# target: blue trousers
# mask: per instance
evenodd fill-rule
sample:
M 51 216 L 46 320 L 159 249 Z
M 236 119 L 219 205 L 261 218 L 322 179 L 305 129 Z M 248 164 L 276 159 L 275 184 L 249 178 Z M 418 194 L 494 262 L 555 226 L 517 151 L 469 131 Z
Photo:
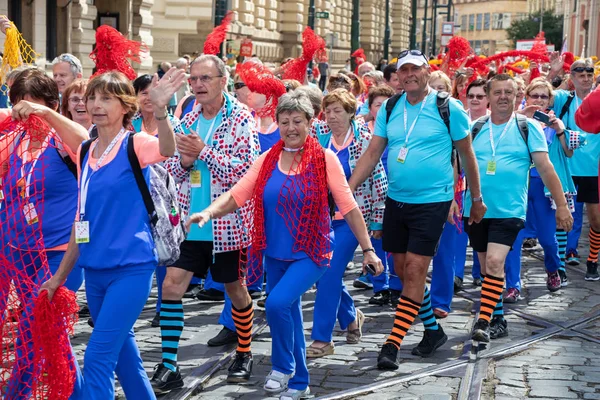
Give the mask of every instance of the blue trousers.
M 272 337 L 272 350 L 271 360 L 273 370 L 286 374 L 295 374 L 288 384 L 291 389 L 303 390 L 309 385 L 309 374 L 306 363 L 306 346 L 301 305 L 301 297 L 308 290 L 321 278 L 326 271 L 327 267 L 319 267 L 309 258 L 291 261 L 285 261 L 267 257 L 266 270 L 269 277 L 267 283 L 269 295 L 266 302 L 266 314 Z
M 579 202 L 575 202 L 575 211 L 572 215 L 574 220 L 572 230 L 568 232 L 567 241 L 567 254 L 571 252 L 578 254 L 577 251 L 582 230 L 583 222 L 583 213 L 584 203 Z
M 381 239 L 375 239 L 371 238 L 371 243 L 376 252 L 377 256 L 381 259 L 384 267 L 384 272 L 378 276 L 375 276 L 368 274 L 373 284 L 373 292 L 377 293 L 381 291 L 390 289 L 402 292 L 402 284 L 396 273 L 395 275 L 392 253 L 386 253 L 383 249 Z
M 157 287 L 157 295 L 158 295 L 156 307 L 156 312 L 159 313 L 161 308 L 162 300 L 162 288 L 166 275 L 167 269 L 163 266 L 159 266 L 156 268 L 155 275 Z
M 462 231 L 460 234 L 456 227 L 450 223 L 446 223 L 441 236 L 437 252 L 433 259 L 433 267 L 431 285 L 431 304 L 433 309 L 439 308 L 447 312 L 451 312 L 451 304 L 454 292 L 454 278 L 457 269 L 461 266 L 464 274 L 464 265 L 466 261 L 466 252 L 468 240 L 468 236 L 461 227 Z
M 89 309 L 95 326 L 87 346 L 84 358 L 84 399 L 89 400 L 99 400 L 114 399 L 114 374 L 116 373 L 127 398 L 138 399 L 156 399 L 145 370 L 135 339 L 133 327 L 147 301 L 151 289 L 153 274 L 156 268 L 156 264 L 149 264 L 101 270 L 85 270 L 86 291 Z
M 14 270 L 8 270 L 9 276 L 2 276 L 2 281 L 13 281 L 23 311 L 19 319 L 19 336 L 15 344 L 15 364 L 5 392 L 5 400 L 18 400 L 30 398 L 32 381 L 35 367 L 32 363 L 34 355 L 32 344 L 31 328 L 34 304 L 41 284 L 52 276 L 48 272 L 57 270 L 64 255 L 63 251 L 55 251 L 47 252 L 46 255 L 50 271 L 42 268 L 42 254 L 36 252 L 22 251 L 7 247 L 5 251 L 6 260 L 15 267 Z M 76 380 L 73 392 L 70 398 L 74 400 L 85 399 L 83 395 L 83 378 L 74 354 L 71 348 L 71 355 L 76 371 Z M 1 314 L 4 315 L 9 287 L 5 286 L 0 296 L 3 300 Z M 72 289 L 81 285 L 81 281 L 76 273 L 70 275 Z
M 344 273 L 348 264 L 353 258 L 354 252 L 358 245 L 358 241 L 345 220 L 337 220 L 332 222 L 336 241 L 330 266 L 317 282 L 317 289 L 314 307 L 314 314 L 311 338 L 316 341 L 331 342 L 333 330 L 337 319 L 342 330 L 346 330 L 349 324 L 356 320 L 356 311 L 353 300 L 348 292 L 343 280 Z

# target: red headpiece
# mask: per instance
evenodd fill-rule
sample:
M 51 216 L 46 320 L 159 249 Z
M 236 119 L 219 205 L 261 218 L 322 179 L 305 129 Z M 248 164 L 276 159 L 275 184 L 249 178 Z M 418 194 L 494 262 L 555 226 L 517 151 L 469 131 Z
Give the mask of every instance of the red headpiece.
M 92 77 L 106 72 L 115 71 L 123 72 L 130 80 L 134 80 L 137 75 L 131 65 L 131 61 L 139 63 L 141 54 L 148 52 L 147 46 L 139 42 L 128 39 L 115 29 L 107 25 L 100 25 L 96 31 L 96 47 L 89 56 L 96 63 L 96 72 Z
M 231 22 L 233 17 L 233 12 L 229 10 L 222 20 L 220 25 L 214 28 L 212 32 L 207 36 L 204 44 L 203 53 L 205 54 L 216 55 L 220 52 L 221 45 L 225 39 L 227 31 Z
M 548 54 L 547 53 L 547 48 L 545 42 L 545 35 L 543 31 L 540 31 L 536 36 L 534 42 L 534 44 L 531 49 L 532 52 L 537 53 L 544 55 Z
M 355 58 L 355 65 L 356 65 L 354 73 L 358 76 L 358 68 L 362 63 L 366 62 L 367 57 L 362 48 L 360 48 L 351 54 L 351 57 Z
M 569 52 L 566 52 L 562 55 L 564 55 L 564 60 L 563 69 L 566 73 L 570 72 L 570 68 L 572 64 L 575 60 L 575 57 L 573 53 Z
M 316 56 L 319 58 L 325 57 L 325 49 L 326 45 L 324 39 L 316 34 L 310 27 L 306 27 L 302 35 L 302 46 L 303 48 L 301 56 L 290 61 L 282 65 L 283 74 L 282 75 L 283 79 L 292 79 L 304 83 L 308 64 Z
M 282 81 L 273 75 L 271 71 L 262 64 L 251 61 L 236 65 L 236 71 L 240 78 L 246 85 L 250 91 L 262 94 L 266 96 L 266 102 L 264 107 L 260 110 L 255 110 L 260 118 L 268 116 L 274 117 L 278 102 L 279 97 L 286 93 L 286 88 Z
M 450 39 L 447 46 L 448 50 L 444 56 L 443 67 L 442 67 L 448 75 L 453 75 L 457 69 L 459 69 L 462 65 L 473 52 L 468 41 L 462 37 L 456 36 Z

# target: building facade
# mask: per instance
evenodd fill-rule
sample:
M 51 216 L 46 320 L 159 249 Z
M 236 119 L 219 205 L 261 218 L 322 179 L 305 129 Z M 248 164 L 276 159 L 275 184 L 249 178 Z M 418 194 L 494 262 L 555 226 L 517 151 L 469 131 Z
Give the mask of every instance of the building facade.
M 578 56 L 590 57 L 591 56 L 600 56 L 600 0 L 564 0 L 564 33 L 566 36 L 566 49 Z
M 215 8 L 223 5 L 234 12 L 234 18 L 227 35 L 227 40 L 250 39 L 253 44 L 253 53 L 264 61 L 278 63 L 286 57 L 297 57 L 301 51 L 301 34 L 308 21 L 309 0 L 34 0 L 0 0 L 0 14 L 8 15 L 15 23 L 26 39 L 40 55 L 38 62 L 42 65 L 64 52 L 69 52 L 81 59 L 86 75 L 91 75 L 93 64 L 89 57 L 95 42 L 95 28 L 100 24 L 109 24 L 131 39 L 144 42 L 149 48 L 149 53 L 136 68 L 140 72 L 150 72 L 162 61 L 174 62 L 177 58 L 185 54 L 195 55 L 202 51 L 205 37 L 214 28 Z M 385 12 L 385 2 L 389 1 L 391 35 L 390 58 L 403 49 L 407 48 L 410 25 L 410 0 L 360 0 L 360 46 L 364 48 L 370 61 L 377 62 L 384 54 Z M 352 0 L 315 0 L 316 12 L 329 12 L 328 18 L 316 18 L 315 31 L 327 40 L 330 62 L 334 68 L 343 66 L 350 54 L 351 42 Z

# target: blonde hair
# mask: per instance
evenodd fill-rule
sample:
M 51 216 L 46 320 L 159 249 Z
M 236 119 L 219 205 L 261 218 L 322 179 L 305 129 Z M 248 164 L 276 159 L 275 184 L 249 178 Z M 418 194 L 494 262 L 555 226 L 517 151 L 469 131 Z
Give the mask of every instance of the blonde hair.
M 447 93 L 451 93 L 452 91 L 452 83 L 449 77 L 442 71 L 434 71 L 430 74 L 429 83 L 430 83 L 434 80 L 438 79 L 442 81 L 445 84 Z
M 552 85 L 544 78 L 539 77 L 531 81 L 531 83 L 525 88 L 525 94 L 526 98 L 529 97 L 530 93 L 534 90 L 539 88 L 543 88 L 547 89 L 549 96 L 549 104 L 553 104 L 554 95 L 554 91 Z

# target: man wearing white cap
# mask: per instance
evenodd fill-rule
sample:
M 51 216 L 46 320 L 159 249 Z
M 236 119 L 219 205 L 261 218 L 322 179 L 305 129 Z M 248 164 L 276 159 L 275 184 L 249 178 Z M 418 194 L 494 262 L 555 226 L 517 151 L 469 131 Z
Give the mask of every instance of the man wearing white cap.
M 385 148 L 389 145 L 388 170 L 389 186 L 383 225 L 383 246 L 385 251 L 392 253 L 396 272 L 403 282 L 403 291 L 397 307 L 392 331 L 382 348 L 378 361 L 378 369 L 398 369 L 397 353 L 406 333 L 418 314 L 426 328 L 423 341 L 413 350 L 413 354 L 429 356 L 448 339 L 432 316 L 429 292 L 425 284 L 428 267 L 434 254 L 446 220 L 452 220 L 457 208 L 453 206 L 454 190 L 454 171 L 451 159 L 453 143 L 461 157 L 465 169 L 474 207 L 469 223 L 478 222 L 482 219 L 486 209 L 481 195 L 478 169 L 469 134 L 469 119 L 461 103 L 438 93 L 429 87 L 430 68 L 426 58 L 419 50 L 405 50 L 398 55 L 397 74 L 405 92 L 397 98 L 393 97 L 383 104 L 376 118 L 374 135 L 368 149 L 359 161 L 349 181 L 352 191 L 367 178 L 379 160 Z M 393 98 L 395 103 L 392 108 L 387 105 Z M 443 110 L 450 114 L 443 119 Z M 440 105 L 447 100 L 447 106 Z

